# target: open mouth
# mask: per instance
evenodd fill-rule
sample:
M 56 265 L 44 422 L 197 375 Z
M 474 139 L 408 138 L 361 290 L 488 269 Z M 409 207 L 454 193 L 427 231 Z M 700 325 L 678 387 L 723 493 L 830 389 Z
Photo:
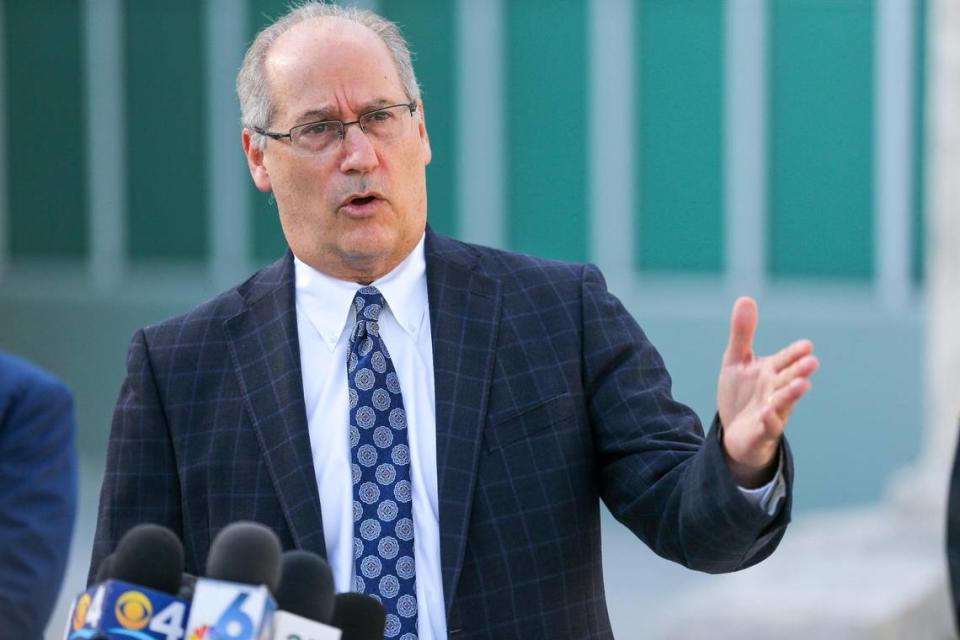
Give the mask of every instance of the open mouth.
M 366 196 L 364 197 L 357 197 L 350 200 L 348 204 L 356 206 L 363 206 L 372 203 L 376 198 L 373 196 Z

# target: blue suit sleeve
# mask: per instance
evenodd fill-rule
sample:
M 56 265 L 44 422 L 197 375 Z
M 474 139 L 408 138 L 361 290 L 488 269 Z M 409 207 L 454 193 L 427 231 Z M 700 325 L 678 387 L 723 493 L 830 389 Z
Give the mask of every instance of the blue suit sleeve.
M 44 372 L 5 356 L 0 361 L 0 474 L 0 638 L 40 638 L 55 603 L 65 571 L 76 512 L 77 492 L 77 460 L 72 396 L 64 385 Z

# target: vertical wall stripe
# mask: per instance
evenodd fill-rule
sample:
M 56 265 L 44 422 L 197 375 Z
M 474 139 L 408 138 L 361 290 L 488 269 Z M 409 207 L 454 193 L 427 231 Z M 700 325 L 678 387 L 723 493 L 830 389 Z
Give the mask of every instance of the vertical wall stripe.
M 191 0 L 167 0 L 161 3 L 128 1 L 125 23 L 127 139 L 129 143 L 128 177 L 129 229 L 128 242 L 132 261 L 154 263 L 165 262 L 202 263 L 207 259 L 209 248 L 209 231 L 206 190 L 207 113 L 206 109 L 205 13 L 202 5 Z
M 643 0 L 633 26 L 640 39 L 635 53 L 639 58 L 635 73 L 639 74 L 637 147 L 639 151 L 637 169 L 642 186 L 638 200 L 635 261 L 639 269 L 650 272 L 674 272 L 719 273 L 722 267 L 723 235 L 722 203 L 723 199 L 723 93 L 724 19 L 723 4 L 712 0 Z
M 874 3 L 870 0 L 774 0 L 771 5 L 770 116 L 770 222 L 767 248 L 770 273 L 776 276 L 842 278 L 868 281 L 873 274 L 873 123 Z
M 728 0 L 726 4 L 724 112 L 725 212 L 724 237 L 725 273 L 731 293 L 759 295 L 763 289 L 765 273 L 767 146 L 767 23 L 766 0 Z
M 458 231 L 456 186 L 458 153 L 457 126 L 459 112 L 457 74 L 458 63 L 456 3 L 448 0 L 405 0 L 384 3 L 384 16 L 398 24 L 410 47 L 421 91 L 425 117 L 433 157 L 426 170 L 428 198 L 428 220 L 433 228 L 440 232 L 455 235 Z
M 925 230 L 926 200 L 925 177 L 927 138 L 927 90 L 928 4 L 928 0 L 916 0 L 914 27 L 914 109 L 913 162 L 912 231 L 913 243 L 911 273 L 914 284 L 923 284 L 925 269 Z
M 503 0 L 457 0 L 457 36 L 459 43 L 459 64 L 457 88 L 459 106 L 457 128 L 460 136 L 457 185 L 460 237 L 468 241 L 498 247 L 506 246 L 503 157 L 505 157 L 503 111 L 505 103 L 503 97 Z
M 589 154 L 591 243 L 590 258 L 607 271 L 628 273 L 632 266 L 634 207 L 634 112 L 633 57 L 623 53 L 633 51 L 633 0 L 590 0 L 588 49 L 590 57 L 589 90 Z
M 7 175 L 8 167 L 8 155 L 10 151 L 7 133 L 7 109 L 6 98 L 9 92 L 7 84 L 6 61 L 6 23 L 5 19 L 6 9 L 5 4 L 7 0 L 0 0 L 0 142 L 0 196 L 0 280 L 1 282 L 8 267 L 8 256 L 9 252 L 8 241 L 8 225 L 10 224 Z
M 8 159 L 9 247 L 12 260 L 85 260 L 88 252 L 88 232 L 86 184 L 86 129 L 81 8 L 79 0 L 63 0 L 59 2 L 8 2 L 4 4 L 6 77 L 6 140 Z
M 509 0 L 505 3 L 507 88 L 505 99 L 508 153 L 507 188 L 509 243 L 511 248 L 526 253 L 559 259 L 585 261 L 589 246 L 587 212 L 588 173 L 586 140 L 588 131 L 586 61 L 586 0 L 556 0 L 549 2 Z
M 913 193 L 912 173 L 914 87 L 913 83 L 914 25 L 913 3 L 902 0 L 877 0 L 875 19 L 875 108 L 874 134 L 876 149 L 876 163 L 874 167 L 875 237 L 875 284 L 880 300 L 890 310 L 905 309 L 910 291 L 911 243 L 911 201 Z
M 124 105 L 123 11 L 120 0 L 88 0 L 84 5 L 84 32 L 87 118 L 86 124 L 89 135 L 87 158 L 88 207 L 90 212 L 89 259 L 90 276 L 93 286 L 103 292 L 115 289 L 125 274 L 126 250 L 126 139 Z
M 239 106 L 235 91 L 235 79 L 246 48 L 248 18 L 245 5 L 234 0 L 208 0 L 206 20 L 207 89 L 208 93 L 206 125 L 207 162 L 207 207 L 210 217 L 211 258 L 210 265 L 212 280 L 219 289 L 228 286 L 248 270 L 248 252 L 250 247 L 249 214 L 250 199 L 246 197 L 247 184 L 251 180 L 242 150 Z

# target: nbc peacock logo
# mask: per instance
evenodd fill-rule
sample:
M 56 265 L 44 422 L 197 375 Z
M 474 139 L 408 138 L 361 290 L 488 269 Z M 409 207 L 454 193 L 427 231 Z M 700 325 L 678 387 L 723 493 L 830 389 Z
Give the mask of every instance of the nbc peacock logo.
M 119 624 L 127 629 L 140 630 L 147 626 L 153 614 L 153 607 L 148 597 L 143 593 L 136 591 L 127 591 L 117 599 L 114 611 Z

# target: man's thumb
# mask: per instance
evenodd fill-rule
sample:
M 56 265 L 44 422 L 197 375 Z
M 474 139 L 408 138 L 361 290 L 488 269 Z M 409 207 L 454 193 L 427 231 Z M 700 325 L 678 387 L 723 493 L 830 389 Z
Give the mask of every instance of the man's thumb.
M 724 356 L 724 364 L 728 364 L 746 361 L 752 357 L 753 351 L 753 340 L 758 322 L 758 310 L 756 301 L 749 297 L 740 297 L 735 301 L 731 316 L 729 341 Z

